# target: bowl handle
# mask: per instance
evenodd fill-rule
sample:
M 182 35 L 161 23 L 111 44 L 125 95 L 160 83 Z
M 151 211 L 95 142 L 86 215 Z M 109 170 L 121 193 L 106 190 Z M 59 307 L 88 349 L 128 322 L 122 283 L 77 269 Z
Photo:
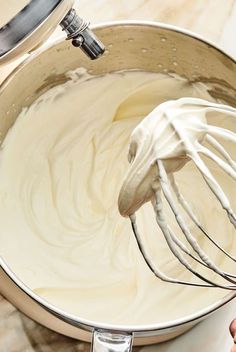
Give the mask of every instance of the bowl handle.
M 97 330 L 95 329 L 93 333 L 91 352 L 130 352 L 132 348 L 132 342 L 133 338 L 132 334 L 120 332 L 121 333 L 114 333 L 107 330 Z

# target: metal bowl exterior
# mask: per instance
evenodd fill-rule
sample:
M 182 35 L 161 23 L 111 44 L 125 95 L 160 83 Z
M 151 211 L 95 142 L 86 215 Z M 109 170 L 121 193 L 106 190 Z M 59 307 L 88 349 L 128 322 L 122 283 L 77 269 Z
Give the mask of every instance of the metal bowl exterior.
M 0 135 L 2 141 L 23 107 L 28 106 L 44 92 L 51 87 L 67 81 L 66 72 L 83 66 L 89 73 L 94 75 L 126 69 L 140 69 L 153 72 L 170 72 L 179 74 L 193 81 L 198 80 L 207 82 L 210 87 L 212 96 L 224 98 L 229 104 L 236 106 L 236 62 L 212 44 L 204 41 L 191 33 L 170 26 L 149 22 L 113 22 L 100 25 L 94 28 L 96 34 L 108 48 L 108 52 L 102 58 L 95 62 L 89 60 L 78 50 L 65 41 L 57 43 L 45 49 L 40 49 L 13 71 L 0 87 Z M 33 319 L 57 332 L 90 342 L 94 327 L 114 331 L 134 332 L 134 343 L 139 345 L 159 342 L 171 339 L 181 334 L 229 301 L 234 297 L 233 292 L 227 295 L 221 300 L 201 311 L 181 319 L 163 324 L 138 326 L 117 326 L 86 320 L 67 313 L 53 306 L 35 294 L 21 282 L 7 266 L 6 262 L 0 261 L 0 292 L 18 308 Z

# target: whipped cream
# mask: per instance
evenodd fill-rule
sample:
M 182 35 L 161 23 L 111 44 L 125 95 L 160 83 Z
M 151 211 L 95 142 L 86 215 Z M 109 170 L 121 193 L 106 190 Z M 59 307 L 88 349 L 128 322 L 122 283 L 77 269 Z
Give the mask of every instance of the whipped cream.
M 190 147 L 198 149 L 198 142 L 202 141 L 206 133 L 206 127 L 207 121 L 205 116 L 206 112 L 201 106 L 197 105 L 201 102 L 207 102 L 199 99 L 189 98 L 182 98 L 177 100 L 164 102 L 158 106 L 145 118 L 136 127 L 131 135 L 128 155 L 128 159 L 131 165 L 126 176 L 119 195 L 119 210 L 122 216 L 130 216 L 146 202 L 152 200 L 159 185 L 159 176 L 157 160 L 163 160 L 165 169 L 167 173 L 172 173 L 177 171 L 182 168 L 189 159 L 186 147 L 179 132 L 185 136 L 189 142 Z
M 229 211 L 230 219 L 236 225 L 236 217 L 231 218 L 232 209 L 226 199 L 223 191 L 213 179 L 201 158 L 200 153 L 209 157 L 220 167 L 221 167 L 236 180 L 236 169 L 234 160 L 227 158 L 228 164 L 227 164 L 208 148 L 204 147 L 203 143 L 206 136 L 212 140 L 215 134 L 223 140 L 230 140 L 236 144 L 236 136 L 232 134 L 232 131 L 207 124 L 207 114 L 212 113 L 223 114 L 229 118 L 236 117 L 236 109 L 226 105 L 213 103 L 202 99 L 185 97 L 176 100 L 164 102 L 158 106 L 145 118 L 136 127 L 131 135 L 128 155 L 128 159 L 131 164 L 121 189 L 118 202 L 121 215 L 125 216 L 129 216 L 133 214 L 146 202 L 152 200 L 156 197 L 156 191 L 160 188 L 159 181 L 160 176 L 158 164 L 159 159 L 163 162 L 164 171 L 168 174 L 173 174 L 179 170 L 190 160 L 194 161 L 211 189 L 222 204 L 223 208 Z M 223 146 L 217 148 L 218 152 L 222 150 Z M 228 152 L 224 150 L 224 154 Z
M 213 138 L 212 134 L 217 134 L 221 141 L 230 140 L 236 144 L 236 134 L 229 130 L 207 124 L 207 112 L 221 113 L 228 117 L 236 119 L 236 109 L 226 105 L 213 103 L 202 99 L 192 98 L 182 98 L 177 100 L 163 103 L 154 109 L 132 132 L 128 156 L 131 166 L 121 189 L 118 202 L 121 215 L 130 217 L 134 233 L 144 258 L 147 263 L 158 278 L 168 282 L 176 282 L 174 278 L 169 278 L 158 271 L 153 265 L 142 243 L 142 239 L 137 226 L 135 212 L 146 202 L 151 200 L 152 202 L 158 225 L 162 232 L 171 251 L 187 269 L 194 273 L 191 266 L 179 250 L 179 244 L 184 253 L 191 253 L 172 231 L 168 221 L 165 217 L 162 198 L 165 198 L 174 214 L 177 222 L 188 242 L 194 251 L 204 263 L 221 277 L 225 278 L 225 274 L 210 258 L 197 242 L 180 213 L 175 196 L 194 224 L 201 228 L 203 227 L 192 211 L 191 206 L 181 194 L 175 181 L 174 173 L 181 169 L 189 160 L 195 163 L 209 188 L 213 192 L 227 214 L 231 223 L 236 227 L 236 216 L 226 195 L 221 187 L 204 162 L 201 154 L 205 155 L 227 174 L 236 180 L 236 163 L 218 141 Z M 215 153 L 208 147 L 204 146 L 205 139 L 215 149 Z M 232 283 L 230 276 L 226 281 Z M 223 158 L 218 157 L 219 153 Z
M 120 216 L 117 204 L 118 196 L 124 175 L 128 169 L 127 153 L 131 132 L 156 106 L 166 101 L 188 96 L 211 100 L 206 86 L 200 83 L 189 83 L 185 79 L 167 75 L 134 71 L 129 71 L 94 77 L 75 72 L 65 84 L 52 88 L 35 101 L 30 107 L 23 110 L 4 140 L 1 152 L 0 175 L 0 254 L 20 278 L 35 292 L 60 308 L 84 318 L 111 323 L 130 324 L 142 324 L 159 323 L 194 313 L 224 296 L 225 292 L 221 290 L 201 289 L 167 284 L 157 279 L 146 266 L 136 244 L 129 221 Z M 222 216 L 222 209 L 203 181 L 201 176 L 192 163 L 187 163 L 175 176 L 182 192 L 190 202 L 193 210 L 203 224 L 228 251 L 236 252 L 235 233 L 227 217 Z M 148 202 L 138 211 L 137 222 L 146 246 L 156 265 L 170 276 L 183 279 L 191 279 L 191 275 L 183 268 L 169 251 L 157 226 L 152 206 Z M 211 253 L 211 258 L 224 269 L 230 271 L 231 265 L 202 235 L 194 225 L 190 224 L 191 229 L 205 251 Z M 209 161 L 209 166 L 223 186 L 233 205 L 236 201 L 236 192 L 233 181 Z M 164 204 L 173 231 L 182 236 L 171 212 Z M 231 124 L 232 129 L 236 130 L 235 121 L 218 117 L 218 125 Z M 227 141 L 227 151 L 234 154 L 236 149 Z

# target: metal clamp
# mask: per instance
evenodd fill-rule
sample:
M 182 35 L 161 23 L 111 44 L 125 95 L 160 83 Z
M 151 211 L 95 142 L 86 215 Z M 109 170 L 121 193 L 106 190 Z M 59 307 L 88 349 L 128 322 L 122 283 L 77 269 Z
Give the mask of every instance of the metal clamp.
M 132 342 L 133 338 L 132 334 L 124 333 L 115 333 L 107 331 L 97 330 L 96 329 L 93 333 L 92 345 L 91 352 L 131 352 L 132 346 Z
M 89 28 L 89 22 L 85 21 L 77 15 L 76 11 L 72 8 L 61 22 L 60 25 L 62 28 L 62 30 L 66 32 L 68 40 L 72 40 L 72 44 L 76 47 L 80 47 L 86 54 L 92 60 L 96 59 L 101 56 L 105 52 L 105 48 L 103 44 L 94 34 Z

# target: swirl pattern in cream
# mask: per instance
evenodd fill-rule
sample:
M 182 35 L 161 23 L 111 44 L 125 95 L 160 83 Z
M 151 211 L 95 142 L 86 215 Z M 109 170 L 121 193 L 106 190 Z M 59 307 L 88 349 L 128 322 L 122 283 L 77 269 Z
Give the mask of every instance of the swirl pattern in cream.
M 167 100 L 190 96 L 211 100 L 205 86 L 200 83 L 191 84 L 184 79 L 167 75 L 134 71 L 126 71 L 95 77 L 73 73 L 65 84 L 53 88 L 41 96 L 32 106 L 23 110 L 5 139 L 1 153 L 0 176 L 0 226 L 1 254 L 20 278 L 33 290 L 61 308 L 85 318 L 113 323 L 140 324 L 156 323 L 178 318 L 204 308 L 226 294 L 222 291 L 169 285 L 158 281 L 145 265 L 136 245 L 129 221 L 120 216 L 117 203 L 118 195 L 128 165 L 127 156 L 130 134 L 135 127 L 155 106 Z M 199 218 L 227 249 L 236 248 L 233 238 L 234 233 L 226 217 L 221 217 L 221 210 L 202 181 L 201 176 L 189 162 L 176 176 L 182 191 L 190 201 Z M 139 226 L 151 254 L 158 265 L 172 276 L 185 278 L 189 276 L 169 251 L 156 225 L 152 208 L 147 203 L 139 212 Z M 232 202 L 236 200 L 236 190 L 232 190 L 230 181 L 220 170 L 216 177 L 223 182 Z M 227 268 L 229 264 L 205 241 L 202 246 L 210 252 L 213 259 Z M 202 241 L 201 234 L 193 227 L 194 234 Z M 173 229 L 179 233 L 177 226 L 173 225 Z

